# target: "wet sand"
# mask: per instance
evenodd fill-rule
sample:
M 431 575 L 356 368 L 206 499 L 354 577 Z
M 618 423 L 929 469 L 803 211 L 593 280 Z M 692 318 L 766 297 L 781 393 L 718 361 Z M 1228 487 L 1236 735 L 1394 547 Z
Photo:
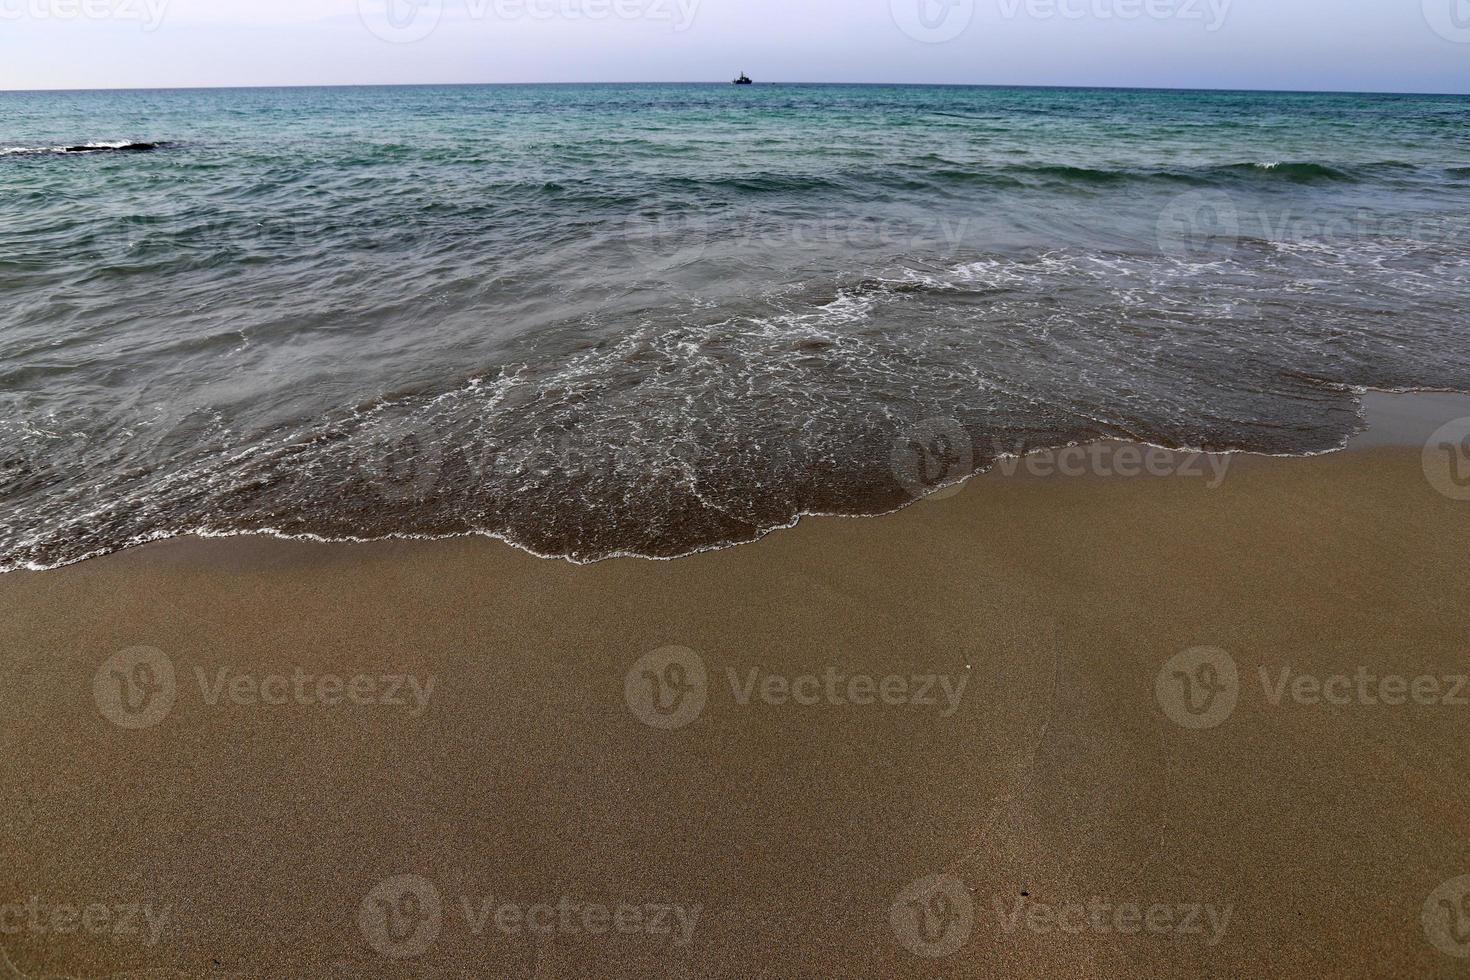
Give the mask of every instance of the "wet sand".
M 1121 476 L 1093 461 L 1076 477 L 1026 463 L 882 519 L 814 519 L 753 545 L 674 562 L 616 561 L 576 568 L 483 540 L 327 545 L 244 538 L 168 541 L 51 572 L 0 576 L 0 752 L 0 975 L 519 977 L 1465 976 L 1470 967 L 1460 876 L 1470 874 L 1470 777 L 1463 748 L 1470 712 L 1454 679 L 1470 671 L 1470 505 L 1432 488 L 1417 447 L 1371 445 L 1342 454 L 1297 460 L 1232 457 L 1223 472 L 1171 455 L 1155 475 Z

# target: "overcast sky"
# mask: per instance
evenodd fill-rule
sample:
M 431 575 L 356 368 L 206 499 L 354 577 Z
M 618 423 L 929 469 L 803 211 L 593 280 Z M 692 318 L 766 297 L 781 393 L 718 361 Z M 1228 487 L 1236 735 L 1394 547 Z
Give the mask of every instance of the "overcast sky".
M 0 0 L 0 89 L 462 82 L 727 80 L 742 68 L 761 81 L 840 81 L 1356 90 L 1470 93 L 1470 0 Z

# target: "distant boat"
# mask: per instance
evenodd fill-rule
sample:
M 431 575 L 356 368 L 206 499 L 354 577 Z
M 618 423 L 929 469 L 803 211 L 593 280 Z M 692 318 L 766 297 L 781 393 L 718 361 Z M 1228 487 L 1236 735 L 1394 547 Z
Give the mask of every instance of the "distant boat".
M 753 84 L 753 80 L 742 71 L 739 77 L 733 81 L 733 84 L 738 85 L 749 85 Z

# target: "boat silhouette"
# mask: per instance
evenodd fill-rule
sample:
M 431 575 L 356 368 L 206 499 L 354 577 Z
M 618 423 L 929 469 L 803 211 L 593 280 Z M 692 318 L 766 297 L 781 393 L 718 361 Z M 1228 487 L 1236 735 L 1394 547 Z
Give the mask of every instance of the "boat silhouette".
M 733 84 L 738 85 L 749 85 L 753 84 L 753 80 L 742 71 L 739 77 L 733 81 Z

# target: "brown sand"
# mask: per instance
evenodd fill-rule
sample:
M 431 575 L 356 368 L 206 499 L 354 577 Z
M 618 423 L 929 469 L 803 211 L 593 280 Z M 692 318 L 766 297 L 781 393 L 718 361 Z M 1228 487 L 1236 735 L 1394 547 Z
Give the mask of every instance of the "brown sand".
M 0 749 L 0 906 L 0 971 L 17 976 L 95 976 L 153 969 L 161 975 L 512 977 L 1465 976 L 1470 964 L 1433 946 L 1420 917 L 1427 904 L 1446 930 L 1456 922 L 1430 893 L 1470 869 L 1466 705 L 1271 704 L 1258 673 L 1453 675 L 1467 672 L 1470 508 L 1429 488 L 1416 450 L 1377 448 L 1310 460 L 1235 459 L 1217 490 L 1208 478 L 983 476 L 959 493 L 876 520 L 815 519 L 754 545 L 670 563 L 618 561 L 578 569 L 482 540 L 333 546 L 252 539 L 166 542 L 49 573 L 0 576 Z M 738 703 L 726 670 L 819 675 L 830 665 L 845 674 L 969 677 L 957 712 L 934 706 Z M 207 703 L 196 676 L 197 673 L 411 674 L 436 681 L 424 714 L 389 705 Z M 1172 722 L 1154 686 L 1165 661 L 1198 645 L 1225 649 L 1240 669 L 1239 706 L 1217 728 L 1193 730 Z M 706 708 L 687 728 L 651 728 L 628 705 L 624 679 L 639 657 L 672 644 L 696 650 L 709 672 Z M 176 703 L 154 727 L 126 730 L 93 673 L 117 651 L 142 645 L 164 651 L 177 670 Z M 359 923 L 364 901 L 385 878 L 418 874 L 443 903 L 437 933 L 410 914 L 423 955 L 394 960 L 374 917 Z M 667 934 L 588 935 L 583 904 L 701 907 L 689 944 Z M 57 905 L 169 908 L 159 940 L 88 929 L 54 932 Z M 966 888 L 922 935 L 906 905 L 894 926 L 889 908 L 912 881 L 949 874 Z M 565 900 L 578 909 L 537 934 L 496 927 L 493 909 Z M 1116 905 L 1153 909 L 1157 932 L 1119 933 Z M 1048 928 L 1047 910 L 1097 900 L 1109 909 Z M 478 935 L 465 917 L 464 899 L 493 913 Z

